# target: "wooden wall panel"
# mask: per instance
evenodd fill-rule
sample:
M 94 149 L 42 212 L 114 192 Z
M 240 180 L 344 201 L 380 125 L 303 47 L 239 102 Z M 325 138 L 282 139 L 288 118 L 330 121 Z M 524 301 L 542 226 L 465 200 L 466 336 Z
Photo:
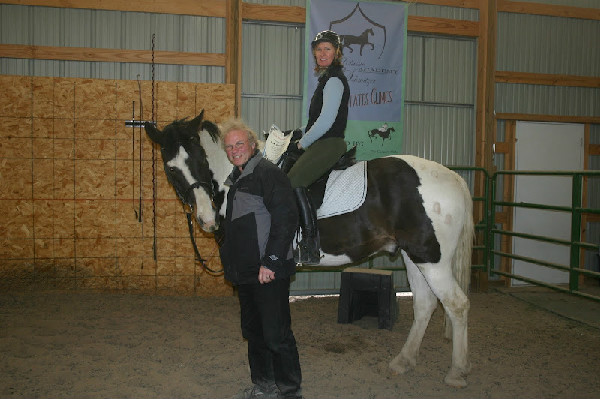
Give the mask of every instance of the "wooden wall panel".
M 51 122 L 43 122 L 51 124 L 51 136 L 55 139 L 63 139 L 68 140 L 72 143 L 74 138 L 75 132 L 74 120 L 72 119 L 54 117 Z M 55 114 L 60 114 L 62 110 L 58 107 L 55 106 L 54 109 Z M 75 155 L 71 152 L 69 155 L 65 155 L 64 158 L 72 159 Z M 54 98 L 56 99 L 56 95 Z M 55 144 L 56 147 L 56 141 Z
M 32 113 L 34 118 L 54 118 L 54 91 L 53 93 L 54 86 L 46 77 L 33 77 L 31 82 L 33 91 L 32 104 Z
M 34 202 L 33 217 L 33 236 L 38 240 L 48 241 L 48 240 L 53 238 L 54 230 L 54 220 L 55 214 L 52 205 L 53 201 L 49 200 L 39 200 Z M 44 244 L 43 247 L 49 247 L 49 245 Z M 42 256 L 36 253 L 36 256 Z
M 65 203 L 68 201 L 74 201 L 74 195 L 75 183 L 74 172 L 75 164 L 74 160 L 56 157 L 54 160 L 53 173 L 53 180 L 54 200 L 61 201 Z M 74 145 L 72 141 L 63 141 L 66 145 L 66 152 L 70 151 L 72 154 Z M 58 155 L 65 155 L 63 154 L 58 154 L 54 153 Z
M 152 82 L 0 76 L 0 108 L 0 263 L 1 289 L 49 289 L 125 291 L 171 295 L 232 295 L 232 289 L 222 277 L 207 275 L 195 261 L 181 204 L 165 178 L 159 149 L 153 147 L 144 130 L 125 127 L 125 119 L 152 119 Z M 206 117 L 218 123 L 234 113 L 234 85 L 157 82 L 155 88 L 156 116 L 161 127 L 175 119 L 195 116 L 204 108 Z M 213 237 L 194 228 L 198 246 L 213 268 L 220 269 L 218 250 Z M 140 85 L 142 94 L 143 111 L 140 116 Z
M 116 98 L 116 85 L 115 81 L 90 79 L 78 79 L 76 82 L 74 115 L 76 119 L 85 120 L 101 120 L 106 118 L 115 116 Z
M 0 199 L 32 199 L 32 163 L 31 159 L 13 159 L 8 157 L 6 158 L 2 158 L 0 164 L 0 176 L 3 176 L 0 180 Z
M 32 155 L 34 159 L 34 177 L 36 172 L 35 169 L 40 167 L 40 165 L 44 164 L 44 160 L 50 160 L 49 169 L 52 172 L 52 159 L 54 156 L 53 139 L 48 137 L 36 137 L 36 135 L 47 134 L 51 133 L 45 128 L 43 129 L 33 129 L 33 137 L 30 141 L 32 148 Z M 46 126 L 46 124 L 36 123 L 36 127 L 41 125 Z M 50 178 L 49 182 L 51 185 L 52 179 Z M 42 167 L 48 168 L 48 166 L 44 166 Z
M 177 90 L 178 82 L 158 82 L 155 89 L 156 117 L 157 121 L 169 123 L 177 118 Z M 146 106 L 144 109 L 146 115 L 148 115 L 149 120 L 151 116 L 151 107 Z
M 15 137 L 5 137 L 0 142 L 0 156 L 7 158 L 18 158 L 16 159 L 30 158 L 32 154 L 32 142 L 31 138 Z
M 12 199 L 7 199 L 1 201 L 3 208 L 1 213 L 0 211 L 0 237 L 9 238 L 32 238 L 33 224 L 31 202 L 26 200 Z
M 31 135 L 32 123 L 30 119 L 26 119 L 10 116 L 4 116 L 5 114 L 3 112 L 1 117 L 0 115 L 0 140 L 1 138 L 0 147 L 3 143 L 5 138 L 16 137 L 28 137 Z M 1 158 L 6 156 L 4 154 L 0 154 Z M 2 97 L 0 95 L 0 100 Z
M 75 240 L 72 238 L 57 238 L 52 241 L 53 249 L 53 263 L 57 269 L 60 267 L 62 271 L 61 275 L 72 277 L 75 270 L 74 264 L 75 258 Z M 56 211 L 53 215 L 57 215 Z M 55 230 L 55 237 L 56 235 L 56 228 Z
M 53 102 L 52 106 L 53 110 L 53 118 L 72 119 L 74 118 L 75 102 L 75 79 L 61 78 L 54 78 L 52 83 L 48 82 L 49 86 L 51 83 L 53 87 Z
M 3 116 L 22 117 L 30 117 L 32 105 L 31 98 L 31 78 L 26 76 L 9 76 L 2 85 L 2 96 L 0 96 L 0 108 Z

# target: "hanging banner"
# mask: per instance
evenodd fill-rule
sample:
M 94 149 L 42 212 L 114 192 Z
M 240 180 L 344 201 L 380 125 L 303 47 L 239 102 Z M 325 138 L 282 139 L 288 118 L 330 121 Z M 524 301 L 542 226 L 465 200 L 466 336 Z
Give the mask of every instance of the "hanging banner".
M 312 55 L 311 43 L 317 33 L 326 30 L 331 30 L 340 35 L 342 42 L 344 72 L 348 80 L 350 92 L 348 124 L 345 133 L 348 148 L 357 146 L 357 160 L 367 160 L 393 154 L 400 154 L 402 149 L 402 134 L 404 107 L 403 95 L 404 91 L 404 71 L 406 48 L 406 12 L 404 4 L 384 2 L 359 2 L 351 0 L 310 0 L 307 6 L 305 83 L 303 103 L 303 123 L 307 122 L 310 99 L 317 85 L 318 79 L 314 72 L 314 59 Z

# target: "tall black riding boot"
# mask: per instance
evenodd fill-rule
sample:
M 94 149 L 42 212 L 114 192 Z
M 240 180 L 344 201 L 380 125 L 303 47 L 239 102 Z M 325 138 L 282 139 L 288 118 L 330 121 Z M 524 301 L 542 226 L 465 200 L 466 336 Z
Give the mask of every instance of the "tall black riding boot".
M 318 231 L 316 211 L 305 187 L 299 187 L 294 189 L 296 196 L 300 217 L 300 222 L 302 229 L 302 240 L 298 243 L 298 247 L 294 251 L 294 258 L 297 263 L 301 263 L 307 265 L 318 265 L 320 262 L 319 235 Z

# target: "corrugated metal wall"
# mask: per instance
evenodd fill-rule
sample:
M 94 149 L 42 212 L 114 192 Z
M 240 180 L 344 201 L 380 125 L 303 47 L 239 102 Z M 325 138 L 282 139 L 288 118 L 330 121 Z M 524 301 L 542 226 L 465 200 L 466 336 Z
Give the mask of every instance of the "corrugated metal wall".
M 69 9 L 12 5 L 0 4 L 0 42 L 4 44 L 21 44 L 25 45 L 108 48 L 139 50 L 150 50 L 152 46 L 152 35 L 155 34 L 155 51 L 179 51 L 221 53 L 225 52 L 225 19 L 219 18 L 94 10 Z M 0 74 L 111 79 L 134 80 L 138 79 L 151 80 L 151 66 L 147 64 L 128 63 L 62 61 L 28 60 L 0 58 Z M 208 83 L 224 83 L 224 67 L 200 66 L 160 65 L 155 68 L 155 80 Z
M 242 116 L 255 131 L 259 132 L 266 131 L 274 123 L 284 130 L 300 127 L 302 104 L 304 53 L 304 36 L 305 30 L 303 26 L 278 24 L 260 23 L 244 23 L 242 33 L 243 40 L 242 57 Z
M 600 76 L 600 22 L 596 21 L 533 15 L 498 13 L 497 70 L 553 74 L 560 74 L 584 76 Z M 509 113 L 513 112 L 538 114 L 561 115 L 596 116 L 600 115 L 600 90 L 591 88 L 547 86 L 500 83 L 496 85 L 495 101 L 496 112 Z

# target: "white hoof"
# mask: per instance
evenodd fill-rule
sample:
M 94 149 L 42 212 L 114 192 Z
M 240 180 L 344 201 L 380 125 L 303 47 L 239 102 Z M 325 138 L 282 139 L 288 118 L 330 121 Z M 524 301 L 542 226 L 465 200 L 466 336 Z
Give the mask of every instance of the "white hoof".
M 444 380 L 447 385 L 458 388 L 463 388 L 467 386 L 467 383 L 465 378 L 464 377 L 463 373 L 460 372 L 455 369 L 451 369 L 447 375 L 446 376 Z
M 410 370 L 414 369 L 416 365 L 416 361 L 412 361 L 404 357 L 401 353 L 389 363 L 389 368 L 396 374 L 403 374 Z

